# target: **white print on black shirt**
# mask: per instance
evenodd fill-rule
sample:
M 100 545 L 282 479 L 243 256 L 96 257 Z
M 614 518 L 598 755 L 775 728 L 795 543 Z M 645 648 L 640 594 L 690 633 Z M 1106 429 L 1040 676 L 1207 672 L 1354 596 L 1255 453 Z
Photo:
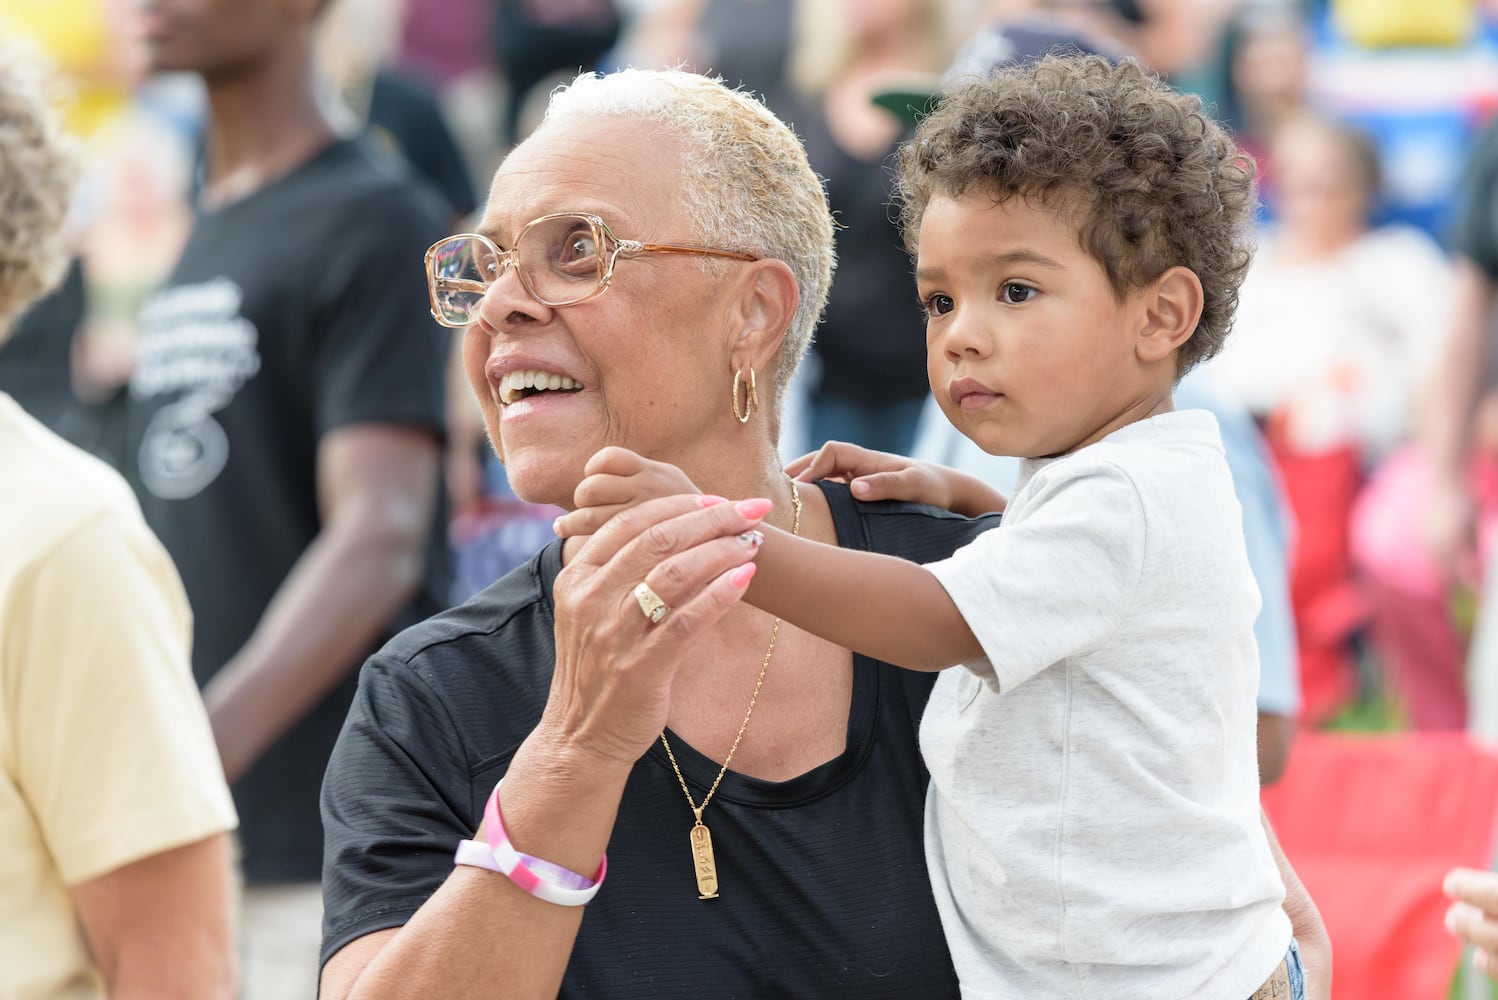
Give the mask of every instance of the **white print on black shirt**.
M 152 297 L 142 311 L 140 350 L 129 388 L 133 399 L 147 401 L 173 393 L 179 396 L 156 411 L 145 430 L 139 454 L 141 482 L 150 493 L 162 499 L 177 500 L 195 497 L 219 475 L 228 460 L 229 442 L 222 427 L 212 414 L 227 406 L 241 386 L 258 372 L 261 363 L 256 326 L 240 314 L 243 290 L 229 278 L 218 278 L 205 282 L 169 288 Z

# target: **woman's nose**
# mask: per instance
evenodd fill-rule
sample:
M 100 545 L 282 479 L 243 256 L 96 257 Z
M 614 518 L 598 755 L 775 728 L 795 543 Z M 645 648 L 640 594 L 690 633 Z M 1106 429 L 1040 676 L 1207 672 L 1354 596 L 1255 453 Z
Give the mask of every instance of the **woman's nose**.
M 500 257 L 497 275 L 490 283 L 478 305 L 478 315 L 490 326 L 497 330 L 507 331 L 519 325 L 544 322 L 550 318 L 552 308 L 539 303 L 530 293 L 521 279 L 518 265 L 511 252 Z

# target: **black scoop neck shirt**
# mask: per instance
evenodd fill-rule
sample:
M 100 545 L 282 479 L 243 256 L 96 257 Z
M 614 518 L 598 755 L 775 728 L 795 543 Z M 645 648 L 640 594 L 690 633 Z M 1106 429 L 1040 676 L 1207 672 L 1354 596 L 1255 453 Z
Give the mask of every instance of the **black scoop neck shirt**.
M 559 996 L 566 998 L 874 998 L 959 996 L 929 884 L 921 833 L 927 775 L 918 751 L 917 724 L 935 678 L 856 656 L 845 752 L 788 782 L 767 782 L 728 771 L 706 815 L 714 839 L 720 880 L 719 899 L 698 900 L 687 838 L 693 818 L 660 743 L 636 762 L 609 842 L 607 882 L 587 907 Z M 353 707 L 328 767 L 322 799 L 325 835 L 323 959 L 361 935 L 404 924 L 450 873 L 455 845 L 478 827 L 486 798 L 542 712 L 554 663 L 552 585 L 561 566 L 558 542 L 463 605 L 404 632 L 365 664 Z M 823 483 L 841 545 L 927 562 L 940 559 L 998 521 L 996 515 L 972 521 L 911 503 L 856 503 L 843 485 Z M 720 767 L 680 739 L 671 740 L 678 762 L 698 801 Z M 473 948 L 505 948 L 505 941 L 473 941 Z M 794 661 L 776 661 L 774 670 L 797 669 Z

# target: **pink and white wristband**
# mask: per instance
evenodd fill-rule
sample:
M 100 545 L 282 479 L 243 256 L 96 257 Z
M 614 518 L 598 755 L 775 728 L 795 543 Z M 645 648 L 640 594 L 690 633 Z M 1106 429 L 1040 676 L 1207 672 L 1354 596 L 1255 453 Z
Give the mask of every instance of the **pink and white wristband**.
M 504 828 L 499 810 L 500 781 L 486 803 L 484 825 L 487 844 L 467 839 L 460 841 L 455 856 L 455 864 L 477 867 L 503 874 L 521 889 L 542 900 L 564 906 L 582 906 L 594 897 L 603 883 L 607 867 L 607 856 L 603 858 L 597 874 L 591 879 L 550 862 L 515 851 Z

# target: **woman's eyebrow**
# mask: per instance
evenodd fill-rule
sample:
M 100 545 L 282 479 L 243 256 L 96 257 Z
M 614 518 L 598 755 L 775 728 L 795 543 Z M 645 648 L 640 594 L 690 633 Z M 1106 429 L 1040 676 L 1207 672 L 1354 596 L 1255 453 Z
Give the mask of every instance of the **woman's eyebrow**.
M 486 237 L 499 246 L 503 247 L 502 230 L 500 226 L 487 220 L 481 220 L 468 231 Z

